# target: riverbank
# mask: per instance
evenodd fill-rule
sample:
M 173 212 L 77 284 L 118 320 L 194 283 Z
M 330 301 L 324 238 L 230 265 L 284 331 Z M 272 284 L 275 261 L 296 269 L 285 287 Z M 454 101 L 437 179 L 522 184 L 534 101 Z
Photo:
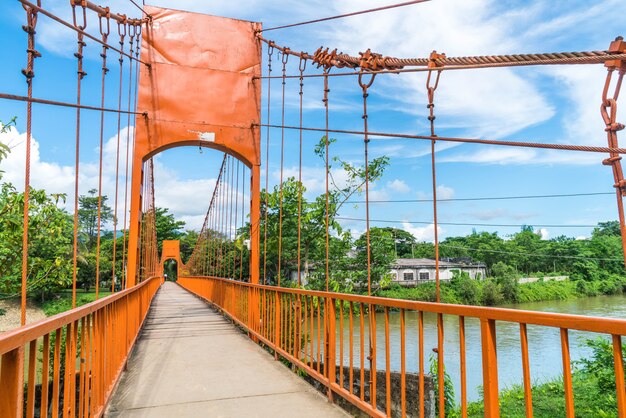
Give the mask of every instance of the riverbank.
M 553 281 L 539 281 L 531 283 L 520 284 L 508 282 L 500 282 L 494 279 L 476 280 L 465 278 L 441 283 L 441 301 L 447 303 L 486 306 L 496 306 L 509 304 L 560 300 L 605 295 L 614 295 L 623 293 L 626 286 L 626 277 L 615 275 L 610 275 L 603 279 L 592 281 L 577 280 Z M 401 287 L 397 285 L 387 289 L 378 290 L 377 296 L 400 299 L 435 302 L 436 298 L 436 283 L 428 282 L 411 288 Z
M 57 293 L 50 299 L 43 302 L 32 299 L 28 299 L 26 317 L 28 323 L 32 323 L 71 309 L 72 307 L 72 294 L 71 289 Z M 21 306 L 19 298 L 8 299 L 0 300 L 0 333 L 5 332 L 20 326 Z M 95 301 L 95 291 L 87 292 L 79 290 L 77 294 L 77 306 L 81 306 Z M 110 295 L 110 292 L 100 292 L 99 297 L 101 298 Z
M 586 339 L 585 343 L 592 351 L 588 357 L 573 363 L 572 382 L 574 397 L 574 405 L 577 417 L 614 417 L 618 414 L 616 401 L 612 346 L 605 338 Z M 548 380 L 532 385 L 532 400 L 533 416 L 540 418 L 549 418 L 566 415 L 564 386 L 562 375 Z M 514 385 L 509 388 L 501 391 L 499 398 L 501 411 L 506 412 L 507 417 L 518 418 L 527 417 L 524 388 L 520 385 Z M 484 417 L 484 409 L 482 401 L 468 403 L 468 417 Z M 449 416 L 462 416 L 458 409 Z M 622 345 L 622 356 L 626 351 L 626 346 Z
M 12 299 L 8 299 L 0 300 L 0 333 L 5 332 L 20 326 L 21 312 L 21 304 L 19 298 L 14 298 Z M 30 323 L 38 321 L 46 317 L 46 315 L 39 305 L 33 301 L 29 300 L 27 303 L 26 315 L 27 323 Z

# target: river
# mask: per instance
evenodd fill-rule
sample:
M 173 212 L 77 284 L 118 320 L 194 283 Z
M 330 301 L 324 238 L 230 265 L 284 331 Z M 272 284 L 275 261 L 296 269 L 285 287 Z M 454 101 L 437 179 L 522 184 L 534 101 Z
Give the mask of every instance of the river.
M 562 375 L 562 366 L 559 329 L 529 325 L 527 331 L 528 337 L 531 378 L 533 383 L 540 382 Z M 626 295 L 621 295 L 571 299 L 564 301 L 552 301 L 507 305 L 508 308 L 604 317 L 626 318 Z M 522 368 L 519 329 L 518 323 L 497 322 L 497 346 L 499 386 L 503 389 L 522 382 Z M 467 393 L 469 401 L 479 400 L 479 388 L 482 384 L 482 362 L 479 320 L 466 317 L 466 343 Z M 459 336 L 458 317 L 444 314 L 444 360 L 446 371 L 450 376 L 454 384 L 457 403 L 460 399 Z M 417 312 L 406 312 L 406 370 L 415 373 L 418 369 L 418 361 Z M 390 356 L 391 370 L 400 371 L 400 312 L 391 312 L 390 317 Z M 428 371 L 428 360 L 437 344 L 436 315 L 424 313 L 424 331 L 425 367 Z M 594 338 L 598 334 L 570 331 L 569 336 L 572 362 L 588 356 L 591 350 L 583 343 L 586 338 Z M 377 313 L 377 363 L 379 371 L 385 369 L 385 352 L 384 313 Z M 355 316 L 353 325 L 354 331 L 354 366 L 359 368 L 359 318 Z M 348 318 L 344 319 L 344 365 L 349 365 L 348 340 Z M 365 319 L 365 349 L 367 353 L 367 319 Z

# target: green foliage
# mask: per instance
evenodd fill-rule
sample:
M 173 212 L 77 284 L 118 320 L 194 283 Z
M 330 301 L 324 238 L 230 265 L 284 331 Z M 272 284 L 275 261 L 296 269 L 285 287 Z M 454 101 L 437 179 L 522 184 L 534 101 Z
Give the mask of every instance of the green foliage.
M 615 391 L 615 381 L 612 346 L 610 341 L 600 337 L 596 339 L 589 339 L 584 342 L 592 349 L 592 355 L 575 363 L 572 378 L 576 417 L 617 417 L 617 409 Z M 532 388 L 533 402 L 533 412 L 535 417 L 549 418 L 565 416 L 564 388 L 562 376 L 545 382 L 535 383 Z M 500 392 L 500 407 L 503 416 L 521 418 L 526 416 L 525 411 L 524 389 L 519 385 L 515 385 L 510 388 Z M 468 404 L 468 416 L 477 418 L 484 416 L 482 400 Z M 626 355 L 626 346 L 622 345 L 622 356 Z
M 3 133 L 8 132 L 11 126 L 15 126 L 16 117 L 13 117 L 12 119 L 5 124 L 5 123 L 0 120 L 0 133 Z M 1 142 L 0 143 L 0 161 L 8 156 L 10 149 L 7 145 Z M 0 180 L 2 177 L 3 172 L 1 169 L 0 172 Z
M 492 274 L 501 290 L 503 299 L 508 302 L 515 303 L 519 301 L 519 284 L 517 279 L 517 275 L 514 268 L 502 262 L 498 262 L 492 266 Z
M 395 259 L 394 240 L 392 233 L 388 230 L 374 227 L 370 229 L 370 260 L 371 282 L 374 287 L 379 286 L 383 288 L 387 286 L 391 279 L 389 268 Z M 362 288 L 367 288 L 367 265 L 368 259 L 366 234 L 364 234 L 355 241 L 356 254 L 356 273 L 354 276 L 354 282 Z
M 353 283 L 363 283 L 363 267 L 362 260 L 355 260 L 347 255 L 353 247 L 350 231 L 344 231 L 336 219 L 339 210 L 353 195 L 362 193 L 365 182 L 365 167 L 341 160 L 338 156 L 327 162 L 330 170 L 330 187 L 328 195 L 320 195 L 313 199 L 307 199 L 303 196 L 307 190 L 294 178 L 288 178 L 282 185 L 282 196 L 279 186 L 261 192 L 261 232 L 263 252 L 267 254 L 261 268 L 265 273 L 267 283 L 276 283 L 279 269 L 278 252 L 279 236 L 281 237 L 280 266 L 281 284 L 289 285 L 292 274 L 299 270 L 309 283 L 309 287 L 326 289 L 326 225 L 328 221 L 328 233 L 329 287 L 333 282 L 340 288 L 351 288 Z M 393 256 L 394 242 L 385 240 L 380 251 L 371 248 L 372 254 L 380 263 L 374 266 L 377 283 L 390 281 L 388 274 L 388 264 L 384 259 Z M 369 162 L 368 174 L 371 183 L 381 178 L 389 162 L 388 157 L 380 157 Z M 315 147 L 314 152 L 326 164 L 326 137 L 322 137 Z M 338 165 L 346 174 L 345 182 L 338 184 L 333 175 L 333 169 Z M 300 265 L 298 265 L 298 212 L 301 212 L 300 230 Z M 243 238 L 248 238 L 249 223 L 242 228 Z M 331 145 L 336 141 L 330 138 L 327 145 Z M 364 245 L 360 254 L 366 254 Z M 282 205 L 282 220 L 279 212 Z
M 443 370 L 444 390 L 444 401 L 445 417 L 454 418 L 459 416 L 454 400 L 455 399 L 454 386 L 452 380 L 446 371 L 444 366 Z M 438 368 L 438 361 L 437 354 L 431 354 L 429 358 L 429 372 L 433 379 L 435 411 L 435 415 L 439 417 L 439 394 L 438 387 L 439 383 Z
M 96 270 L 98 227 L 98 207 L 100 199 L 100 263 L 99 269 L 100 273 L 99 281 L 105 279 L 110 280 L 112 272 L 112 241 L 113 237 L 111 232 L 105 232 L 104 228 L 109 221 L 113 220 L 114 216 L 112 209 L 107 204 L 108 197 L 104 195 L 100 198 L 97 189 L 90 189 L 87 195 L 79 195 L 79 208 L 78 212 L 79 228 L 79 238 L 78 257 L 77 286 L 88 292 L 95 283 L 96 279 Z M 117 263 L 116 269 L 122 269 L 121 263 Z M 122 247 L 118 247 L 117 251 L 120 255 Z
M 446 303 L 450 303 L 491 306 L 506 303 L 522 303 L 555 300 L 562 300 L 579 297 L 594 296 L 602 294 L 611 294 L 622 292 L 626 283 L 626 277 L 617 275 L 610 275 L 606 278 L 595 282 L 581 281 L 541 281 L 517 285 L 516 299 L 512 301 L 510 294 L 502 284 L 498 284 L 497 279 L 477 280 L 468 278 L 467 273 L 463 274 L 457 273 L 450 282 L 441 282 L 441 300 Z M 391 298 L 434 302 L 436 298 L 435 283 L 429 282 L 410 288 L 406 288 L 396 284 L 379 292 L 380 296 Z
M 180 243 L 180 256 L 183 263 L 187 262 L 192 253 L 198 239 L 199 235 L 197 231 L 187 230 L 179 237 Z
M 451 286 L 456 289 L 456 293 L 462 304 L 471 305 L 478 305 L 480 301 L 481 290 L 479 286 L 479 281 L 471 279 L 468 273 L 455 271 L 451 282 Z
M 155 216 L 156 214 L 155 222 L 159 254 L 162 249 L 162 240 L 176 240 L 180 238 L 183 233 L 183 229 L 185 226 L 185 222 L 176 220 L 173 214 L 171 214 L 167 208 L 155 208 Z
M 71 251 L 72 223 L 67 213 L 57 206 L 65 199 L 64 195 L 48 194 L 43 190 L 31 189 L 29 195 L 29 254 L 27 270 L 27 286 L 30 295 L 44 295 L 67 286 L 71 283 Z M 21 262 L 23 229 L 24 193 L 19 193 L 11 183 L 3 183 L 0 189 L 0 292 L 6 294 L 16 294 L 21 287 L 22 266 Z
M 42 303 L 41 307 L 46 316 L 52 316 L 66 311 L 72 308 L 72 296 L 71 291 L 64 291 L 56 294 L 50 299 Z M 81 306 L 95 301 L 95 292 L 77 294 L 76 306 Z M 100 298 L 108 296 L 111 293 L 107 291 L 102 291 L 98 294 Z
M 583 358 L 576 363 L 580 368 L 580 374 L 588 379 L 596 379 L 598 388 L 602 392 L 615 392 L 616 388 L 615 381 L 613 348 L 611 342 L 601 337 L 593 339 L 586 339 L 585 344 L 592 349 L 592 356 Z M 626 346 L 622 345 L 622 359 L 626 354 Z M 624 370 L 626 373 L 626 365 Z
M 107 204 L 108 197 L 104 195 L 99 198 L 97 189 L 90 189 L 87 196 L 83 195 L 79 196 L 79 208 L 78 212 L 79 224 L 79 230 L 82 236 L 82 240 L 85 246 L 87 251 L 91 253 L 95 250 L 97 242 L 98 224 L 98 208 L 100 200 L 100 209 L 101 231 L 108 221 L 112 221 L 114 216 L 112 210 Z
M 488 306 L 494 306 L 500 304 L 505 300 L 502 294 L 495 281 L 489 279 L 484 285 L 482 291 L 482 296 L 481 301 L 483 305 Z

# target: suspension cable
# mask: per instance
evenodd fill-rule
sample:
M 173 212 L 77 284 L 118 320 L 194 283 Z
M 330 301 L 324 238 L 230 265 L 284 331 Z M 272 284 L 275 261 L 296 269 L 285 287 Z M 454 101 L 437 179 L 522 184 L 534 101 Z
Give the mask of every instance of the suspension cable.
M 26 325 L 26 309 L 28 266 L 29 232 L 29 209 L 31 158 L 32 120 L 32 101 L 27 101 L 26 128 L 26 143 L 24 189 L 23 218 L 22 251 L 21 294 L 21 303 L 20 326 Z M 28 99 L 32 99 L 33 82 L 34 74 L 34 60 L 42 55 L 35 48 L 35 39 L 37 19 L 37 10 L 29 6 L 24 5 L 27 18 L 27 25 L 22 27 L 27 34 L 27 67 L 22 72 L 26 79 Z
M 242 191 L 241 200 L 242 198 L 241 207 L 241 227 L 243 232 L 244 228 L 245 216 L 245 169 L 246 168 L 245 164 L 241 164 L 242 174 Z M 240 271 L 239 278 L 241 282 L 243 279 L 243 268 L 244 246 L 244 235 L 242 231 L 241 238 L 240 259 Z
M 72 308 L 76 308 L 76 288 L 77 274 L 78 244 L 78 232 L 79 188 L 79 166 L 80 144 L 80 136 L 81 108 L 76 108 L 76 130 L 75 153 L 75 170 L 74 193 L 73 239 L 73 255 L 72 264 L 73 268 L 72 275 Z M 86 45 L 82 32 L 87 26 L 86 10 L 84 4 L 81 6 L 82 12 L 82 24 L 78 24 L 76 12 L 76 2 L 72 1 L 73 25 L 81 30 L 77 32 L 77 52 L 74 54 L 77 59 L 77 98 L 76 103 L 80 106 L 82 80 L 87 74 L 83 69 L 83 49 Z
M 283 216 L 283 186 L 284 164 L 284 145 L 285 133 L 284 128 L 281 131 L 280 165 L 279 201 L 279 211 L 278 244 L 277 271 L 277 285 L 281 287 L 282 259 L 282 248 Z M 285 120 L 285 96 L 286 82 L 283 76 L 282 85 L 281 126 L 282 124 L 284 127 Z M 281 58 L 282 66 L 282 73 L 284 77 L 286 74 L 286 65 L 288 61 L 289 55 L 283 53 Z
M 264 29 L 259 30 L 258 32 L 266 32 L 276 30 L 317 23 L 349 17 L 375 12 L 397 8 L 426 2 L 431 0 L 414 0 L 411 1 L 385 6 L 374 8 L 343 14 L 296 23 L 290 24 Z
M 227 247 L 229 255 L 233 255 L 234 259 L 234 252 L 232 251 L 232 247 L 234 243 L 232 226 L 233 224 L 233 208 L 234 202 L 233 194 L 234 192 L 233 181 L 235 177 L 234 170 L 235 172 L 235 159 L 231 157 L 231 176 L 229 182 L 230 194 L 229 192 L 230 199 L 228 213 L 229 213 L 228 220 L 228 240 L 227 238 L 228 247 Z M 231 270 L 231 264 L 229 259 L 227 259 L 228 265 L 228 278 L 233 279 L 234 277 L 234 265 Z
M 435 137 L 431 135 L 418 135 L 398 133 L 378 132 L 369 131 L 370 138 L 375 137 L 381 137 L 379 139 L 391 138 L 394 139 L 417 139 L 430 141 L 434 139 L 438 141 L 460 143 L 465 143 L 487 145 L 496 145 L 518 147 L 586 152 L 626 154 L 626 148 L 616 148 L 567 144 L 530 142 L 505 140 L 482 139 L 439 136 Z M 312 127 L 306 127 L 292 126 L 286 125 L 284 129 L 309 131 L 318 132 L 327 132 L 362 136 L 365 132 L 356 130 L 331 129 Z M 257 126 L 276 128 L 283 128 L 283 125 L 267 124 L 258 124 Z
M 369 146 L 367 100 L 369 95 L 368 90 L 372 85 L 375 79 L 376 75 L 372 73 L 368 82 L 364 81 L 362 73 L 358 79 L 358 83 L 362 90 L 363 104 L 363 114 L 362 116 L 364 128 L 364 159 L 365 187 L 366 239 L 366 264 L 367 286 L 368 296 L 371 296 L 371 254 L 370 227 L 369 198 L 369 185 L 370 181 L 369 164 Z M 376 366 L 376 354 L 374 349 L 375 345 L 375 322 L 372 314 L 374 307 L 370 303 L 369 328 L 369 347 L 370 377 L 369 383 L 371 388 L 375 388 L 376 382 L 375 372 Z M 376 396 L 371 396 L 372 407 L 376 409 Z
M 264 229 L 263 252 L 263 284 L 267 284 L 267 245 L 268 223 L 268 218 L 269 208 L 268 204 L 269 186 L 269 160 L 270 138 L 270 127 L 271 91 L 271 78 L 268 78 L 267 87 L 267 119 L 266 142 L 265 171 L 265 199 Z M 272 56 L 275 49 L 270 45 L 267 49 L 268 62 L 267 66 L 268 70 L 268 76 L 271 76 L 272 68 Z
M 100 44 L 102 44 L 101 40 L 83 30 L 76 27 L 70 23 L 62 19 L 50 12 L 31 2 L 27 0 L 18 0 L 24 5 L 29 7 L 59 23 L 75 31 L 81 33 L 85 37 L 90 39 Z M 112 50 L 121 53 L 127 57 L 134 60 L 135 58 L 110 45 L 106 45 Z M 152 67 L 149 63 L 139 60 L 140 62 L 148 67 Z
M 95 284 L 95 299 L 98 300 L 99 296 L 100 274 L 101 229 L 102 219 L 102 202 L 103 164 L 104 130 L 105 112 L 101 110 L 100 119 L 99 154 L 98 198 L 97 205 L 97 222 L 96 245 L 96 261 Z M 99 15 L 99 28 L 103 43 L 101 55 L 102 61 L 101 86 L 101 107 L 104 108 L 105 100 L 105 86 L 106 76 L 109 71 L 107 67 L 107 40 L 110 33 L 110 18 L 107 7 L 106 14 Z
M 126 289 L 126 268 L 127 246 L 127 236 L 128 230 L 127 226 L 128 204 L 129 175 L 130 153 L 130 140 L 131 142 L 130 131 L 131 122 L 130 113 L 131 109 L 136 112 L 137 105 L 139 84 L 139 61 L 135 59 L 135 75 L 133 99 L 132 109 L 129 102 L 128 125 L 126 144 L 124 186 L 124 204 L 123 227 L 122 266 L 122 287 Z M 135 52 L 135 57 L 138 58 L 140 53 L 142 26 L 136 26 L 136 34 L 138 38 L 137 45 Z M 133 142 L 134 142 L 136 131 L 136 123 L 133 123 Z
M 329 68 L 324 68 L 324 74 L 325 74 L 323 86 L 323 100 L 325 115 L 325 137 L 324 135 L 325 147 L 325 290 L 329 292 L 329 205 L 329 176 L 330 172 L 329 159 L 329 102 L 328 93 L 330 92 L 328 78 Z
M 302 199 L 303 195 L 302 172 L 303 146 L 303 132 L 301 128 L 299 131 L 299 152 L 298 175 L 298 197 L 297 240 L 297 283 L 299 288 L 301 285 L 301 243 L 302 213 Z M 299 66 L 300 77 L 299 84 L 299 126 L 302 127 L 303 123 L 303 92 L 304 80 L 303 76 L 306 68 L 307 61 L 301 58 L 300 57 Z
M 439 258 L 438 222 L 437 205 L 437 185 L 436 174 L 435 149 L 436 137 L 434 123 L 435 119 L 434 110 L 434 95 L 439 83 L 441 71 L 437 71 L 436 77 L 433 85 L 431 85 L 431 78 L 432 72 L 429 72 L 426 83 L 428 102 L 427 108 L 429 109 L 429 114 L 428 119 L 430 123 L 431 145 L 431 160 L 432 182 L 433 206 L 434 239 L 435 245 L 435 268 L 436 290 L 436 300 L 438 304 L 440 301 L 440 281 Z
M 86 110 L 103 111 L 105 112 L 129 114 L 147 116 L 148 112 L 142 112 L 130 111 L 101 107 L 58 101 L 36 98 L 4 93 L 0 93 L 0 99 L 19 101 L 56 106 L 73 108 Z
M 437 54 L 437 58 L 433 61 L 432 54 L 427 58 L 400 58 L 385 56 L 371 51 L 359 52 L 359 57 L 353 56 L 325 48 L 321 47 L 313 54 L 295 51 L 288 47 L 278 45 L 273 41 L 265 39 L 261 34 L 256 34 L 260 40 L 270 46 L 282 52 L 313 61 L 319 67 L 351 68 L 380 73 L 394 73 L 428 71 L 433 64 L 443 71 L 450 69 L 470 69 L 538 65 L 577 64 L 600 64 L 609 61 L 626 59 L 626 51 L 586 51 L 497 55 L 448 57 L 444 54 Z M 359 71 L 354 73 L 338 73 L 344 75 L 358 75 Z M 405 69 L 405 67 L 426 67 L 424 68 L 413 68 Z M 266 78 L 259 75 L 258 78 Z
M 121 113 L 118 113 L 117 122 L 116 160 L 115 167 L 115 184 L 114 207 L 113 232 L 112 266 L 112 275 L 111 292 L 115 293 L 117 244 L 117 221 L 118 205 L 119 183 L 119 170 L 120 148 L 121 124 Z M 123 72 L 124 54 L 123 54 L 125 38 L 127 34 L 127 25 L 123 23 L 118 22 L 118 31 L 120 48 L 119 63 L 119 79 L 118 102 L 118 108 L 121 112 L 122 107 L 123 77 Z M 132 36 L 129 41 L 132 43 Z
M 237 249 L 236 245 L 237 233 L 238 214 L 239 202 L 239 180 L 240 162 L 237 158 L 236 165 L 236 170 L 235 193 L 234 227 L 233 234 L 233 244 L 232 249 L 233 253 L 232 274 L 231 278 L 235 279 L 237 255 Z

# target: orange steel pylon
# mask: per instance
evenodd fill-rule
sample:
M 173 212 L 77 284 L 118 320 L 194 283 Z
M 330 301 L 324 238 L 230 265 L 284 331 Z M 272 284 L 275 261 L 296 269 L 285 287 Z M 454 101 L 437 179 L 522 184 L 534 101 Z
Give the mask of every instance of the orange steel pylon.
M 137 116 L 136 138 L 134 143 L 127 275 L 126 288 L 136 285 L 139 254 L 139 230 L 142 202 L 141 190 L 143 162 L 161 151 L 174 147 L 191 145 L 213 148 L 230 154 L 251 168 L 250 212 L 251 230 L 250 278 L 253 283 L 259 282 L 260 155 L 260 83 L 254 79 L 261 75 L 261 45 L 255 34 L 262 26 L 257 23 L 147 6 L 145 11 L 152 16 L 152 21 L 143 32 L 141 56 L 150 66 L 140 69 L 138 94 L 138 110 L 150 116 Z

